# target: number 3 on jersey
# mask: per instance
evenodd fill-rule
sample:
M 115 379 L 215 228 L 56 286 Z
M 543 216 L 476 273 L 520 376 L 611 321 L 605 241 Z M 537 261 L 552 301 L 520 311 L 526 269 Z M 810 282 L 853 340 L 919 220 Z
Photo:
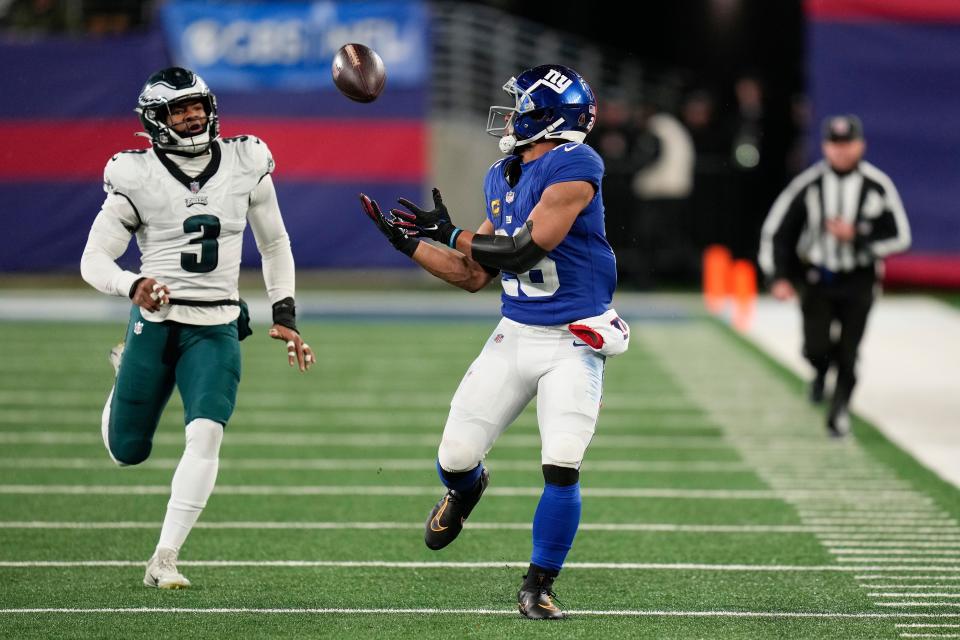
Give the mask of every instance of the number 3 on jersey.
M 185 271 L 195 273 L 207 273 L 213 271 L 218 266 L 218 251 L 219 247 L 217 239 L 222 231 L 219 219 L 215 215 L 203 214 L 189 217 L 183 221 L 183 229 L 186 234 L 201 232 L 201 236 L 190 240 L 189 244 L 199 244 L 201 249 L 199 256 L 192 252 L 181 252 L 181 266 Z
M 550 257 L 545 257 L 526 272 L 515 276 L 511 274 L 503 273 L 501 279 L 502 287 L 507 295 L 517 297 L 521 292 L 527 297 L 536 298 L 552 296 L 558 290 L 560 286 L 556 264 Z M 499 235 L 507 235 L 501 230 L 496 230 Z M 514 235 L 520 231 L 519 227 Z

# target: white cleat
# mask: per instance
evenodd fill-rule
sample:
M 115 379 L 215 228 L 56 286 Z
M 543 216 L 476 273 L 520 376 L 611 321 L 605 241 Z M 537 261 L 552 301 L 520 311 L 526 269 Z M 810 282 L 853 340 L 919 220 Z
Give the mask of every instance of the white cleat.
M 149 587 L 164 589 L 183 589 L 191 586 L 190 581 L 178 571 L 176 566 L 177 552 L 171 549 L 159 548 L 148 562 L 144 579 L 144 584 Z
M 118 373 L 123 352 L 126 343 L 122 341 L 111 349 L 109 353 L 108 358 L 114 369 L 116 374 Z

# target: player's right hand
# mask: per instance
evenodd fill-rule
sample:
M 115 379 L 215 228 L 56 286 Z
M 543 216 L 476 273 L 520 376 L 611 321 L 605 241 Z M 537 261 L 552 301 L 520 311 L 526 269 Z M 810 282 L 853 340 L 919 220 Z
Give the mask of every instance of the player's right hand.
M 131 296 L 133 303 L 150 312 L 156 312 L 164 305 L 169 303 L 170 291 L 167 285 L 163 284 L 152 278 L 146 277 L 139 281 Z
M 394 216 L 388 217 L 383 213 L 376 201 L 361 193 L 360 198 L 362 208 L 364 212 L 391 243 L 394 247 L 408 255 L 412 254 L 411 246 L 415 247 L 419 241 L 410 236 L 418 234 L 416 228 L 413 224 L 399 219 Z
M 399 198 L 398 203 L 410 211 L 393 208 L 391 212 L 395 219 L 404 222 L 412 227 L 411 231 L 419 235 L 435 240 L 447 245 L 453 232 L 457 228 L 452 222 L 447 208 L 443 202 L 441 193 L 435 186 L 432 190 L 434 206 L 433 210 L 428 211 L 421 208 L 406 198 Z

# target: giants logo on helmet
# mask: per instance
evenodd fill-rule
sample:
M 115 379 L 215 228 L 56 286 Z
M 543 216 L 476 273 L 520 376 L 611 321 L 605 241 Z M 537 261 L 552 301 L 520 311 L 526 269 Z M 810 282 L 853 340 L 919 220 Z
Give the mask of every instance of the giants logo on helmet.
M 543 79 L 543 83 L 553 89 L 558 93 L 562 93 L 571 85 L 573 81 L 554 69 L 550 69 Z

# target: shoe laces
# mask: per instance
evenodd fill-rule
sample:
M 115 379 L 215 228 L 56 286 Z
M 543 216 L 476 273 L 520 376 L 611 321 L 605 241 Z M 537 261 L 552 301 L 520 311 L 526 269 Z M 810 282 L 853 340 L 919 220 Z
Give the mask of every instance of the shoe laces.
M 559 604 L 562 604 L 553 590 L 552 587 L 554 579 L 546 576 L 539 576 L 537 581 L 534 584 L 530 585 L 534 591 L 547 596 Z M 526 580 L 527 576 L 525 574 L 524 579 Z

